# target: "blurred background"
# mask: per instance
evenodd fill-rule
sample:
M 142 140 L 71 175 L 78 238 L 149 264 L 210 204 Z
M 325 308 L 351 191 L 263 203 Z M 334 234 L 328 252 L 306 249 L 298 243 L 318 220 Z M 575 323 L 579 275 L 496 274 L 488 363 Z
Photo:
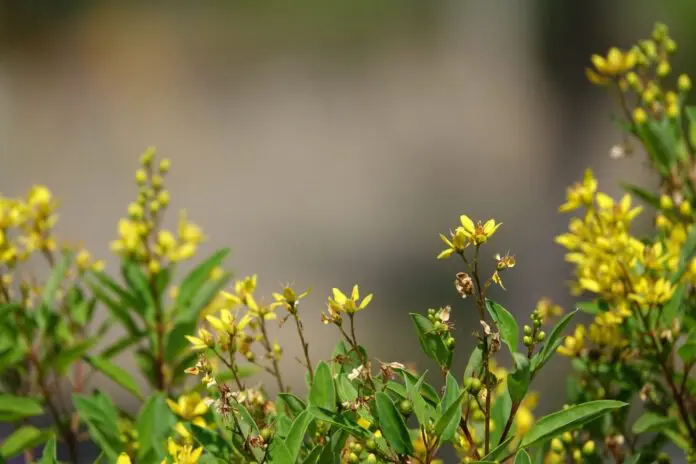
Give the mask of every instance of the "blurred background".
M 109 256 L 108 242 L 116 237 L 118 220 L 138 191 L 132 178 L 141 152 L 151 144 L 174 163 L 168 184 L 173 196 L 171 222 L 176 220 L 175 210 L 184 207 L 208 235 L 204 253 L 226 245 L 233 249 L 229 264 L 237 276 L 259 273 L 261 294 L 268 295 L 286 281 L 315 290 L 302 308 L 314 360 L 327 355 L 338 335 L 318 321 L 332 286 L 348 289 L 355 283 L 376 296 L 369 311 L 359 317 L 359 336 L 379 359 L 409 361 L 433 369 L 419 351 L 407 313 L 451 304 L 459 338 L 457 369 L 463 369 L 477 322 L 472 302 L 458 299 L 451 281 L 461 268 L 456 261 L 435 261 L 441 246 L 438 235 L 456 225 L 461 212 L 482 219 L 493 217 L 504 224 L 485 250 L 486 258 L 508 250 L 517 256 L 517 267 L 506 275 L 507 292 L 495 289 L 491 296 L 524 318 L 544 295 L 568 308 L 573 306 L 565 284 L 571 273 L 552 237 L 565 230 L 568 218 L 555 213 L 568 185 L 581 177 L 584 167 L 594 167 L 603 189 L 617 195 L 616 181 L 650 182 L 640 156 L 617 161 L 609 158 L 609 150 L 621 137 L 608 118 L 612 110 L 608 96 L 585 81 L 583 70 L 592 52 L 605 52 L 611 44 L 625 47 L 650 34 L 654 21 L 666 21 L 680 46 L 674 68 L 696 72 L 695 2 L 633 0 L 568 2 L 366 0 L 277 2 L 199 0 L 155 2 L 64 0 L 0 0 L 0 191 L 7 195 L 23 195 L 33 183 L 46 183 L 63 203 L 58 231 L 65 239 L 80 240 L 114 272 L 117 262 Z M 539 414 L 562 404 L 568 363 L 558 359 L 534 387 L 543 393 Z M 276 333 L 288 351 L 284 366 L 295 390 L 304 384 L 293 358 L 300 352 L 292 330 Z M 137 408 L 128 394 L 113 386 L 115 401 L 127 408 Z M 127 353 L 119 362 L 133 366 Z

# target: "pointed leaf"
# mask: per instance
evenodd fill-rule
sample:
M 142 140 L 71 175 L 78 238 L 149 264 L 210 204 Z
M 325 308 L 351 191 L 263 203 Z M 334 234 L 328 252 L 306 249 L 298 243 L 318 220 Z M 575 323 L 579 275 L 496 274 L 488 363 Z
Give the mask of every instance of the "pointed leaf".
M 162 394 L 156 394 L 149 397 L 139 413 L 136 424 L 136 429 L 138 433 L 138 442 L 140 446 L 138 453 L 139 458 L 142 459 L 153 449 L 158 457 L 166 454 L 165 446 L 166 440 L 170 433 L 176 422 L 176 418 L 168 406 Z
M 528 453 L 524 450 L 519 450 L 515 458 L 514 464 L 532 464 L 531 459 Z
M 423 398 L 420 393 L 421 388 L 427 371 L 418 380 L 415 384 L 404 374 L 404 380 L 408 397 L 412 404 L 418 421 L 421 426 L 427 426 L 430 415 Z
M 290 430 L 285 440 L 285 444 L 292 460 L 286 462 L 298 462 L 299 454 L 307 432 L 308 427 L 314 418 L 308 411 L 304 411 L 299 414 L 293 422 Z
M 636 420 L 637 421 L 633 424 L 632 431 L 636 434 L 640 434 L 648 432 L 659 431 L 666 428 L 670 428 L 676 424 L 676 419 L 672 417 L 666 417 L 650 412 L 646 412 Z
M 384 437 L 395 452 L 401 455 L 410 454 L 413 450 L 410 435 L 402 416 L 399 413 L 394 404 L 387 394 L 382 392 L 377 392 L 375 398 L 376 406 L 380 427 Z
M 19 428 L 9 435 L 0 445 L 0 457 L 6 459 L 10 459 L 19 455 L 25 451 L 30 450 L 44 442 L 53 436 L 53 432 L 49 431 L 43 431 L 31 425 L 26 425 Z
M 486 308 L 498 327 L 502 341 L 507 344 L 511 352 L 512 353 L 516 352 L 517 348 L 519 333 L 519 328 L 517 323 L 512 314 L 499 304 L 491 300 L 487 299 L 486 302 Z
M 115 462 L 123 448 L 123 444 L 120 439 L 120 432 L 118 428 L 118 413 L 112 401 L 107 397 L 100 394 L 91 396 L 76 394 L 73 398 L 74 405 L 79 413 L 81 421 L 87 424 L 91 439 L 100 447 L 110 462 Z
M 41 415 L 44 411 L 41 403 L 37 400 L 27 397 L 22 397 L 9 394 L 0 393 L 0 414 L 5 415 L 9 415 L 17 419 Z
M 309 393 L 309 404 L 316 406 L 332 411 L 336 411 L 336 394 L 330 367 L 324 362 L 320 362 L 315 370 L 314 383 L 313 383 Z
M 577 428 L 586 423 L 593 420 L 606 413 L 616 409 L 624 407 L 627 403 L 611 400 L 598 400 L 572 406 L 567 409 L 550 414 L 539 419 L 532 428 L 523 438 L 521 444 L 521 448 L 526 448 L 536 443 L 542 442 L 555 436 Z
M 449 405 L 435 425 L 435 435 L 441 437 L 441 440 L 446 442 L 451 440 L 454 437 L 456 430 L 461 418 L 461 402 L 466 392 L 462 391 L 453 403 Z
M 440 366 L 450 369 L 451 365 L 453 352 L 447 348 L 442 337 L 434 332 L 434 327 L 432 322 L 426 317 L 416 313 L 409 313 L 414 324 L 423 352 Z
M 96 356 L 89 356 L 85 358 L 89 364 L 96 369 L 141 400 L 144 399 L 137 384 L 130 374 L 112 361 Z
M 567 314 L 558 322 L 549 335 L 545 344 L 540 352 L 534 358 L 532 364 L 532 371 L 535 372 L 542 368 L 555 353 L 557 346 L 562 340 L 562 338 L 567 326 L 578 311 L 577 309 Z
M 507 377 L 508 389 L 512 403 L 520 403 L 527 393 L 531 378 L 530 362 L 527 357 L 519 353 L 513 353 L 513 358 L 515 365 L 515 370 Z
M 54 435 L 46 443 L 43 450 L 40 463 L 43 464 L 59 464 L 57 457 L 56 440 Z

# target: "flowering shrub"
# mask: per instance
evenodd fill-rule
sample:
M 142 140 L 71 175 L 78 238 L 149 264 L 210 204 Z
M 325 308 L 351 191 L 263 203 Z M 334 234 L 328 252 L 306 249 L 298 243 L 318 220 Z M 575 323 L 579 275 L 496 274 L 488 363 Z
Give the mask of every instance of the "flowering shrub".
M 80 443 L 89 440 L 102 450 L 98 461 L 125 463 L 440 463 L 448 447 L 463 462 L 604 462 L 608 457 L 619 463 L 667 461 L 662 448 L 671 441 L 693 460 L 696 447 L 696 382 L 688 376 L 696 361 L 693 286 L 696 281 L 696 230 L 693 226 L 695 109 L 683 105 L 690 79 L 679 76 L 676 90 L 667 90 L 668 55 L 677 49 L 664 26 L 657 26 L 652 38 L 625 52 L 612 48 L 606 57 L 593 56 L 589 79 L 616 92 L 624 117 L 625 140 L 611 151 L 616 158 L 631 153 L 633 145 L 642 145 L 662 181 L 657 195 L 632 185 L 620 201 L 600 192 L 591 171 L 569 191 L 561 212 L 584 211 L 558 239 L 575 269 L 572 292 L 594 297 L 568 314 L 543 298 L 523 325 L 493 298 L 516 263 L 513 255 L 494 253 L 489 242 L 501 225 L 493 219 L 478 222 L 463 214 L 454 230 L 440 236 L 445 247 L 436 258 L 456 263 L 452 294 L 479 320 L 472 353 L 458 349 L 450 314 L 455 303 L 409 315 L 419 344 L 432 365 L 411 367 L 406 360 L 380 361 L 372 357 L 356 331 L 355 320 L 373 307 L 373 297 L 356 286 L 346 291 L 334 287 L 321 314 L 301 303 L 308 294 L 285 285 L 267 299 L 258 296 L 256 275 L 234 281 L 223 266 L 227 249 L 199 261 L 182 279 L 177 272 L 180 262 L 195 259 L 204 233 L 181 211 L 175 232 L 162 226 L 171 199 L 164 180 L 171 163 L 150 149 L 143 154 L 135 177 L 139 194 L 118 224 L 118 237 L 110 246 L 121 262 L 119 279 L 102 272 L 103 264 L 79 246 L 59 243 L 53 233 L 57 205 L 47 187 L 34 186 L 25 198 L 0 198 L 0 420 L 14 425 L 15 431 L 0 444 L 0 461 L 24 454 L 25 460 L 57 463 L 56 444 L 63 443 L 70 462 L 80 462 Z M 569 389 L 571 405 L 538 419 L 533 416 L 538 396 L 529 388 L 555 352 L 571 358 L 576 372 Z M 291 393 L 283 376 L 283 349 L 270 335 L 269 326 L 279 323 L 296 332 L 306 376 L 306 395 Z M 319 317 L 337 340 L 333 353 L 313 362 L 302 318 Z M 120 410 L 109 397 L 90 388 L 90 378 L 98 371 L 142 402 L 135 415 Z M 630 224 L 642 211 L 629 195 L 636 196 L 657 210 L 653 236 L 633 237 Z M 149 386 L 147 393 L 113 359 L 130 351 Z M 126 334 L 106 348 L 96 344 L 117 323 Z M 45 280 L 27 276 L 25 269 L 43 259 L 50 271 Z M 248 377 L 264 371 L 274 380 L 275 395 Z M 593 314 L 594 321 L 566 332 L 579 310 Z M 31 423 L 31 417 L 50 414 L 53 425 L 42 429 Z M 463 373 L 451 370 L 454 355 L 469 358 Z M 97 306 L 105 309 L 109 317 L 95 328 L 93 318 Z M 635 421 L 629 403 L 641 414 Z M 63 401 L 68 390 L 73 402 Z

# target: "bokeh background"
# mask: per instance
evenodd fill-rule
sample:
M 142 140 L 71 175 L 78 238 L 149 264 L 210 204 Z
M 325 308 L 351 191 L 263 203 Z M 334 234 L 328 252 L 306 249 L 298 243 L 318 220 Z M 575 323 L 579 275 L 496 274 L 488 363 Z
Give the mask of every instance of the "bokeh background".
M 457 368 L 463 368 L 477 323 L 472 303 L 458 299 L 451 281 L 460 267 L 455 261 L 435 261 L 441 246 L 437 234 L 455 226 L 461 212 L 505 223 L 484 253 L 512 251 L 519 265 L 506 276 L 507 292 L 497 290 L 491 295 L 519 316 L 527 316 L 542 295 L 572 308 L 565 283 L 571 274 L 552 238 L 564 229 L 568 220 L 556 213 L 566 186 L 581 177 L 584 167 L 594 167 L 603 189 L 617 194 L 616 181 L 651 182 L 639 156 L 618 161 L 609 158 L 610 147 L 621 139 L 608 117 L 612 109 L 607 95 L 585 81 L 583 71 L 591 54 L 615 44 L 624 47 L 649 34 L 656 20 L 667 22 L 681 47 L 674 67 L 696 71 L 695 2 L 634 0 L 567 2 L 553 1 L 382 0 L 322 1 L 170 1 L 164 2 L 44 0 L 0 0 L 0 192 L 21 195 L 34 183 L 46 183 L 61 200 L 60 236 L 82 242 L 115 272 L 116 260 L 109 257 L 108 242 L 116 236 L 116 224 L 137 192 L 132 178 L 141 152 L 151 144 L 174 162 L 168 185 L 173 195 L 172 211 L 184 207 L 209 237 L 203 252 L 229 245 L 233 250 L 229 264 L 237 276 L 259 273 L 261 294 L 268 295 L 286 281 L 315 290 L 302 309 L 314 359 L 327 354 L 338 337 L 318 321 L 331 287 L 349 288 L 354 282 L 376 295 L 370 310 L 359 317 L 359 337 L 381 360 L 410 360 L 432 369 L 419 352 L 407 313 L 451 304 L 459 338 Z M 562 403 L 568 363 L 557 359 L 534 387 L 542 393 L 541 414 Z M 304 384 L 293 357 L 300 352 L 292 331 L 276 333 L 288 352 L 283 366 L 295 389 Z M 127 393 L 114 386 L 111 393 L 126 408 L 138 407 Z M 133 368 L 127 353 L 118 361 Z

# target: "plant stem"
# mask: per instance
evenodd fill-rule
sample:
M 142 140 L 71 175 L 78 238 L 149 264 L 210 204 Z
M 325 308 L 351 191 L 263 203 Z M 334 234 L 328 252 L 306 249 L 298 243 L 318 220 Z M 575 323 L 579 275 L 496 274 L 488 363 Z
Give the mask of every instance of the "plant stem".
M 277 357 L 273 350 L 267 331 L 265 323 L 263 316 L 259 316 L 259 326 L 263 337 L 261 342 L 269 355 L 272 363 L 272 373 L 275 378 L 281 393 L 287 391 L 283 382 L 281 374 Z
M 314 375 L 312 363 L 310 359 L 309 353 L 308 344 L 305 340 L 303 332 L 303 327 L 302 323 L 295 310 L 295 312 L 292 315 L 295 321 L 297 329 L 298 334 L 301 342 L 306 363 L 306 367 L 308 371 L 310 379 L 310 383 L 313 383 Z

